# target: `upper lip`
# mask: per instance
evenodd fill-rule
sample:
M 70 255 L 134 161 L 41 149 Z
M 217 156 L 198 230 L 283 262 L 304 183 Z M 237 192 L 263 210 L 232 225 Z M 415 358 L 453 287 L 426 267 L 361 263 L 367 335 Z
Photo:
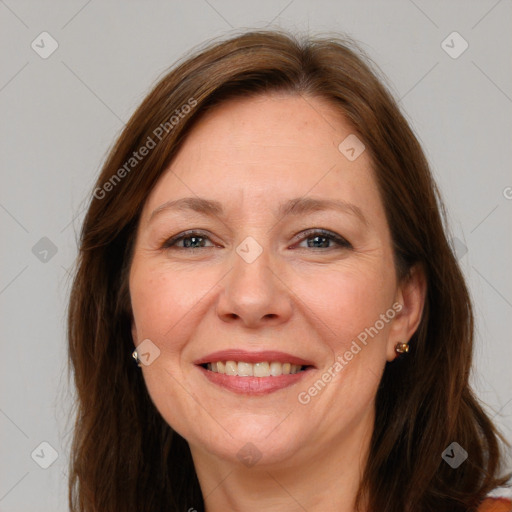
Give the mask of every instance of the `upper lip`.
M 197 365 L 221 361 L 232 361 L 253 363 L 266 362 L 274 362 L 289 363 L 304 366 L 314 366 L 312 362 L 285 352 L 271 350 L 251 352 L 241 349 L 230 349 L 213 352 L 193 362 Z

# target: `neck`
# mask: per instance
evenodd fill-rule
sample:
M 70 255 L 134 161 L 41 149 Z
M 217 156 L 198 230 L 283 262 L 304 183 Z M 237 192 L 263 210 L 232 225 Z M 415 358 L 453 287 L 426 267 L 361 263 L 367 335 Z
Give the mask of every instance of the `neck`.
M 305 447 L 288 459 L 277 464 L 259 465 L 248 468 L 238 463 L 220 459 L 191 445 L 191 450 L 197 474 L 204 498 L 206 512 L 223 512 L 227 510 L 244 512 L 279 511 L 295 512 L 335 510 L 339 512 L 353 512 L 356 497 L 367 457 L 373 424 L 373 415 L 369 414 L 365 420 L 341 433 L 339 438 L 332 439 L 321 446 Z

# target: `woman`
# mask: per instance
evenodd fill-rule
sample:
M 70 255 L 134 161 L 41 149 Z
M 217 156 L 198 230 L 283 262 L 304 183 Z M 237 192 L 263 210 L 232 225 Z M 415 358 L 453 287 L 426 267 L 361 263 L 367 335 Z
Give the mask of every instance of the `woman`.
M 109 156 L 97 183 L 83 226 L 78 266 L 70 300 L 68 345 L 79 399 L 70 473 L 70 503 L 72 511 L 315 510 L 391 512 L 509 510 L 510 502 L 486 499 L 489 492 L 507 481 L 500 473 L 500 437 L 468 385 L 473 339 L 473 317 L 467 288 L 444 232 L 438 193 L 419 143 L 362 51 L 348 41 L 317 38 L 301 42 L 282 32 L 253 32 L 212 44 L 181 63 L 158 83 L 129 121 Z

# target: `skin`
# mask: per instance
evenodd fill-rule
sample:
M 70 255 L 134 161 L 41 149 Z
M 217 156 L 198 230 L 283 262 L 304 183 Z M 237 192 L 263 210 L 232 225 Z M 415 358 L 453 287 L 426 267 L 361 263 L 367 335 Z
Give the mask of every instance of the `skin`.
M 386 363 L 395 359 L 395 343 L 408 341 L 420 322 L 425 294 L 425 278 L 417 268 L 405 282 L 398 282 L 394 267 L 390 232 L 367 150 L 351 163 L 337 147 L 353 131 L 345 119 L 324 99 L 282 94 L 272 94 L 226 101 L 200 120 L 146 201 L 140 221 L 130 275 L 130 291 L 134 318 L 132 331 L 135 345 L 148 338 L 160 349 L 160 356 L 141 369 L 151 398 L 164 419 L 188 441 L 208 512 L 229 510 L 258 511 L 332 510 L 351 511 L 366 458 L 373 427 L 375 394 Z M 314 362 L 315 368 L 299 383 L 265 396 L 239 395 L 210 383 L 192 362 L 212 352 L 231 348 L 284 351 Z M 298 402 L 298 394 L 307 390 L 332 366 L 336 356 L 344 354 L 361 332 L 374 324 L 395 302 L 404 306 L 307 405 Z M 366 224 L 350 213 L 328 210 L 279 218 L 276 207 L 290 198 L 305 197 L 342 200 L 361 208 Z M 201 197 L 221 202 L 226 215 L 209 217 L 196 212 L 164 209 L 151 217 L 153 211 L 168 201 L 185 197 Z M 166 239 L 190 229 L 202 230 L 199 248 L 184 248 L 183 240 L 168 248 L 162 248 Z M 235 250 L 250 235 L 263 248 L 260 257 L 248 264 Z M 348 240 L 352 247 L 343 247 L 325 238 L 308 248 L 316 235 L 302 234 L 312 228 L 323 228 Z M 262 456 L 255 466 L 246 467 L 236 455 L 250 441 Z

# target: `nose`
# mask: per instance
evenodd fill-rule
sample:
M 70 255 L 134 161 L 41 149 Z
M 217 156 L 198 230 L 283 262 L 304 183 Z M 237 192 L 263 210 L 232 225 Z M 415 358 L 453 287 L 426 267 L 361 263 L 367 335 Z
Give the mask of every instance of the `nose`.
M 238 255 L 234 254 L 232 269 L 223 281 L 224 285 L 219 297 L 217 307 L 217 314 L 224 322 L 239 323 L 248 328 L 255 328 L 267 326 L 276 326 L 288 320 L 292 312 L 292 294 L 290 290 L 279 276 L 279 271 L 269 258 L 268 251 L 264 250 L 256 260 L 249 263 Z

